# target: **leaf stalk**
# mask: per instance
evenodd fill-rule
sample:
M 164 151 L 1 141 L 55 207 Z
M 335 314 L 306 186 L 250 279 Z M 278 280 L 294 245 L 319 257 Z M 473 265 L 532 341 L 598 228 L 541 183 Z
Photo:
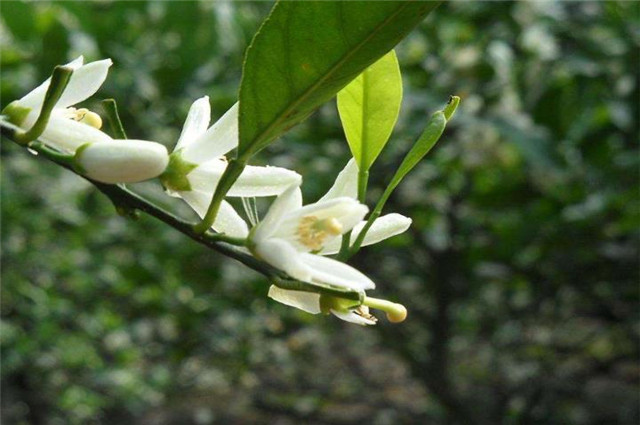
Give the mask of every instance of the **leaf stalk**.
M 15 132 L 14 139 L 18 144 L 25 145 L 41 136 L 45 130 L 51 116 L 52 112 L 63 93 L 73 73 L 73 69 L 66 66 L 56 66 L 52 74 L 50 83 L 45 96 L 38 118 L 32 127 L 27 132 Z

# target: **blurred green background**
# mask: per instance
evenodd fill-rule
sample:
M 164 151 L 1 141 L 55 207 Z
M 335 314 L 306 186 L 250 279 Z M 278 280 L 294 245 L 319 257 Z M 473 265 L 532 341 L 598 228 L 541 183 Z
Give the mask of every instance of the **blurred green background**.
M 639 366 L 638 264 L 639 254 L 639 2 L 458 2 L 441 6 L 397 48 L 406 88 L 400 121 L 387 148 L 372 170 L 370 206 L 428 118 L 453 93 L 464 99 L 443 140 L 396 192 L 386 209 L 413 217 L 414 224 L 408 233 L 361 252 L 352 262 L 378 282 L 376 293 L 405 304 L 411 313 L 404 324 L 361 328 L 330 317 L 311 316 L 268 300 L 267 283 L 261 276 L 197 244 L 148 216 L 134 222 L 117 215 L 108 200 L 80 178 L 2 139 L 2 423 L 7 424 L 363 424 L 638 424 Z M 111 57 L 115 62 L 105 86 L 87 106 L 99 111 L 100 98 L 115 97 L 130 137 L 155 140 L 173 147 L 191 101 L 208 93 L 216 118 L 235 102 L 244 51 L 272 4 L 265 2 L 1 2 L 1 107 L 44 81 L 53 66 L 83 55 L 89 60 Z M 305 199 L 312 202 L 325 192 L 350 155 L 332 102 L 262 153 L 255 161 L 293 168 L 305 176 Z

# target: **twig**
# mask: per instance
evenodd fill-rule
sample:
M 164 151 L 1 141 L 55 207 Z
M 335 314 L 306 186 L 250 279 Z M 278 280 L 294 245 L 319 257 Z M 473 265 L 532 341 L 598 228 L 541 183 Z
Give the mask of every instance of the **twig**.
M 29 144 L 29 148 L 39 153 L 39 157 L 44 157 L 86 179 L 110 199 L 117 209 L 131 212 L 136 211 L 141 211 L 154 217 L 177 230 L 197 242 L 224 255 L 232 258 L 267 277 L 271 283 L 282 288 L 326 294 L 343 298 L 361 301 L 363 296 L 360 292 L 333 286 L 299 281 L 292 278 L 285 273 L 254 257 L 243 247 L 246 243 L 245 239 L 235 238 L 208 230 L 202 233 L 195 230 L 193 223 L 184 220 L 173 213 L 155 204 L 122 185 L 114 185 L 101 183 L 90 179 L 77 173 L 69 163 L 53 150 L 42 143 L 37 141 Z M 20 130 L 0 120 L 1 134 L 8 139 L 19 144 L 15 139 L 15 135 Z

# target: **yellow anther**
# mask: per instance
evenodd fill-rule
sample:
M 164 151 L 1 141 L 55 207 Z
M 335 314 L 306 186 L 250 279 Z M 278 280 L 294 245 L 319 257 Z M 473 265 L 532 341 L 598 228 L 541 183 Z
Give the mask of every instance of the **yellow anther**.
M 360 306 L 353 310 L 353 312 L 359 316 L 363 317 L 364 319 L 369 320 L 375 323 L 378 319 L 376 317 L 369 313 L 369 309 L 368 307 L 364 305 L 360 305 Z
M 340 222 L 336 218 L 330 217 L 332 218 L 319 219 L 314 216 L 306 216 L 301 219 L 296 233 L 301 243 L 313 251 L 316 251 L 321 249 L 328 238 L 342 234 L 343 228 Z
M 335 218 L 330 218 L 328 219 L 322 220 L 322 224 L 327 232 L 332 235 L 335 236 L 342 234 L 343 227 L 342 226 L 340 222 Z
M 72 119 L 95 128 L 99 130 L 102 126 L 102 120 L 100 116 L 96 113 L 89 110 L 85 108 L 81 108 L 74 111 L 72 117 Z

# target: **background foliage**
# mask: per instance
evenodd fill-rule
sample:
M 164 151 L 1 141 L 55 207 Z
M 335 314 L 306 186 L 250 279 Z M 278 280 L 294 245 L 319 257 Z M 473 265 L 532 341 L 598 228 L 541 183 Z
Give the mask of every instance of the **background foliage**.
M 633 2 L 460 2 L 441 6 L 397 48 L 406 91 L 399 123 L 371 174 L 372 202 L 430 115 L 454 92 L 464 99 L 441 144 L 408 177 L 386 208 L 415 218 L 410 233 L 360 253 L 353 262 L 376 280 L 380 292 L 409 306 L 410 316 L 406 323 L 365 329 L 323 317 L 307 315 L 266 299 L 267 284 L 260 276 L 201 247 L 147 216 L 134 223 L 116 215 L 110 203 L 81 179 L 2 140 L 2 422 L 9 424 L 195 424 L 250 423 L 279 424 L 432 423 L 634 424 L 638 422 L 638 227 L 639 5 Z M 1 3 L 2 107 L 42 81 L 54 65 L 83 54 L 90 60 L 111 56 L 116 64 L 99 97 L 117 98 L 129 136 L 174 144 L 191 101 L 203 94 L 210 95 L 215 116 L 220 116 L 236 99 L 243 51 L 272 4 L 243 2 L 9 2 Z M 332 102 L 262 153 L 257 160 L 296 169 L 305 176 L 305 200 L 315 200 L 325 191 L 350 155 Z

